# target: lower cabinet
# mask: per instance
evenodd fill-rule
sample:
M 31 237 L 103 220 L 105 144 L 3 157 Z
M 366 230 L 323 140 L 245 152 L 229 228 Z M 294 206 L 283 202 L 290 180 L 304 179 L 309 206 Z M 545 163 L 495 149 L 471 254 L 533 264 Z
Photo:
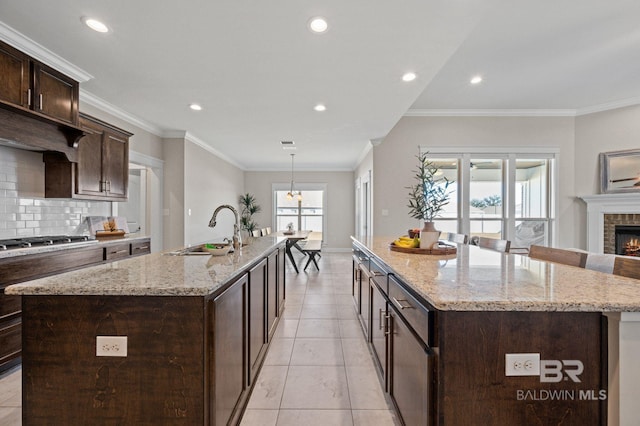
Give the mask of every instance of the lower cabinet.
M 248 283 L 248 379 L 248 385 L 252 384 L 261 364 L 261 360 L 263 352 L 266 348 L 266 320 L 265 311 L 266 297 L 265 287 L 267 275 L 267 260 L 264 259 L 249 270 Z
M 367 341 L 370 341 L 370 336 L 369 331 L 371 314 L 370 293 L 371 289 L 369 284 L 372 276 L 367 268 L 364 264 L 360 264 L 360 273 L 361 281 L 360 286 L 361 308 L 359 314 L 360 314 L 359 318 Z
M 277 263 L 278 261 L 277 276 L 277 283 L 278 290 L 277 294 L 278 306 L 278 316 L 280 316 L 284 310 L 285 304 L 286 293 L 285 274 L 285 261 L 286 253 L 284 248 L 278 249 L 278 256 Z
M 387 390 L 387 355 L 388 351 L 387 336 L 390 333 L 388 323 L 387 305 L 385 297 L 381 290 L 377 286 L 374 281 L 370 281 L 371 295 L 371 310 L 372 314 L 371 329 L 371 339 L 372 351 L 374 358 L 383 378 L 385 385 L 385 390 Z
M 267 322 L 267 337 L 269 342 L 277 324 L 278 308 L 278 275 L 277 271 L 278 265 L 278 251 L 273 251 L 267 258 L 267 298 L 266 310 Z
M 433 410 L 430 406 L 433 397 L 430 388 L 432 381 L 434 358 L 413 335 L 411 330 L 398 313 L 391 309 L 389 323 L 390 331 L 390 357 L 388 391 L 401 417 L 404 424 L 408 426 L 417 425 L 421 426 L 434 424 L 432 417 Z
M 242 395 L 248 383 L 245 377 L 247 373 L 245 356 L 238 354 L 244 354 L 244 342 L 246 295 L 248 280 L 248 275 L 244 274 L 238 281 L 216 298 L 214 300 L 213 318 L 210 319 L 213 333 L 213 346 L 212 369 L 213 375 L 210 405 L 210 411 L 213 415 L 215 425 L 224 425 L 228 424 L 240 403 Z

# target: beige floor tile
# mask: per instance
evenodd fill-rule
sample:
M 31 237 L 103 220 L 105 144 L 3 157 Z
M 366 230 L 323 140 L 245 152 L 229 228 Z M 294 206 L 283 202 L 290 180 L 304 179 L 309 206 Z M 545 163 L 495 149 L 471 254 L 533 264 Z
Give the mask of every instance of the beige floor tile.
M 353 410 L 352 413 L 354 426 L 399 426 L 400 423 L 392 410 Z
M 309 319 L 309 318 L 322 319 L 337 319 L 337 313 L 335 305 L 312 305 L 306 304 L 302 306 L 300 314 L 300 318 L 304 318 Z
M 333 366 L 344 365 L 344 358 L 342 350 L 342 345 L 340 339 L 327 339 L 329 338 L 318 339 L 296 338 L 294 346 L 290 365 L 323 366 Z
M 352 338 L 342 339 L 342 345 L 345 365 L 350 366 L 358 366 L 373 367 L 373 363 L 372 356 L 366 343 L 363 337 L 358 338 Z
M 364 338 L 363 332 L 360 321 L 356 319 L 340 319 L 339 324 L 341 336 L 343 338 Z
M 302 305 L 304 301 L 305 297 L 305 293 L 301 293 L 299 294 L 288 294 L 286 297 L 286 304 L 298 305 Z
M 281 318 L 278 325 L 275 333 L 273 338 L 294 338 L 296 334 L 299 321 L 298 319 L 291 319 Z
M 353 301 L 352 300 L 350 304 L 340 305 L 336 305 L 337 318 L 342 319 L 357 319 L 357 315 Z
M 286 281 L 285 296 L 287 299 L 290 295 L 297 294 L 305 294 L 307 289 L 307 287 L 306 283 L 298 283 L 296 282 L 292 283 L 288 281 Z
M 300 318 L 300 313 L 301 315 L 303 305 L 298 305 L 290 304 L 286 303 L 284 311 L 282 315 L 282 318 L 289 319 L 295 319 Z
M 281 403 L 281 409 L 350 409 L 349 394 L 344 366 L 290 366 Z
M 381 387 L 380 381 L 375 371 L 373 366 L 346 366 L 349 389 L 349 393 L 352 409 L 388 409 L 387 403 Z
M 299 322 L 296 338 L 340 338 L 340 334 L 339 323 L 337 319 L 301 319 Z
M 0 425 L 13 426 L 19 426 L 22 424 L 21 411 L 21 407 L 0 407 Z
M 276 426 L 279 412 L 278 410 L 269 410 L 251 409 L 247 409 L 244 414 L 240 424 L 240 426 Z
M 21 406 L 21 386 L 22 374 L 21 369 L 17 369 L 3 376 L 0 382 L 0 407 L 17 407 Z
M 336 303 L 335 297 L 333 293 L 327 294 L 311 294 L 307 292 L 304 298 L 304 305 L 335 305 Z
M 255 409 L 278 409 L 280 405 L 288 369 L 288 366 L 270 366 L 264 365 L 261 370 L 249 401 L 248 408 Z
M 291 361 L 291 357 L 295 339 L 291 338 L 274 338 L 269 347 L 268 352 L 265 358 L 264 365 L 288 365 Z
M 353 424 L 351 411 L 347 410 L 281 410 L 278 419 L 277 426 L 352 426 Z
M 334 293 L 334 289 L 330 286 L 319 284 L 318 284 L 312 283 L 314 284 L 307 285 L 307 289 L 306 293 L 307 295 L 328 294 L 333 295 Z

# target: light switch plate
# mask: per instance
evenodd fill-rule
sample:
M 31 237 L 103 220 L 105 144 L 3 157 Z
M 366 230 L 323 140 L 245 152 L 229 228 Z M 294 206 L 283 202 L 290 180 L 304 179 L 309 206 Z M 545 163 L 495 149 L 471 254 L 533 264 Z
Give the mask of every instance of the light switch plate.
M 96 356 L 113 357 L 127 357 L 127 336 L 96 336 Z
M 540 353 L 516 353 L 514 354 L 505 354 L 505 376 L 540 376 Z

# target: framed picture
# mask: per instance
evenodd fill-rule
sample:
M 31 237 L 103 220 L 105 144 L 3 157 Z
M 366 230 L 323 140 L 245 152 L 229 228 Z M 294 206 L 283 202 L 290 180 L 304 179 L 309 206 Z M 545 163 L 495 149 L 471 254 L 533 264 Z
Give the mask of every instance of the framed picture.
M 613 193 L 636 192 L 640 191 L 640 149 L 635 150 L 629 150 L 600 153 L 601 193 Z

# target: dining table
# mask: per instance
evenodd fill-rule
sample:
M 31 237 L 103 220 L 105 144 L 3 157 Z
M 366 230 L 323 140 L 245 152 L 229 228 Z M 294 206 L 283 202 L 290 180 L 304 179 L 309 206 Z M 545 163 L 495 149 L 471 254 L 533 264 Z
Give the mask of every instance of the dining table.
M 280 237 L 286 238 L 285 250 L 288 257 L 297 274 L 299 271 L 297 265 L 292 253 L 292 248 L 296 247 L 301 251 L 302 251 L 299 246 L 297 246 L 298 242 L 307 238 L 312 231 L 306 230 L 291 231 L 293 232 L 285 231 L 279 231 L 275 234 Z

